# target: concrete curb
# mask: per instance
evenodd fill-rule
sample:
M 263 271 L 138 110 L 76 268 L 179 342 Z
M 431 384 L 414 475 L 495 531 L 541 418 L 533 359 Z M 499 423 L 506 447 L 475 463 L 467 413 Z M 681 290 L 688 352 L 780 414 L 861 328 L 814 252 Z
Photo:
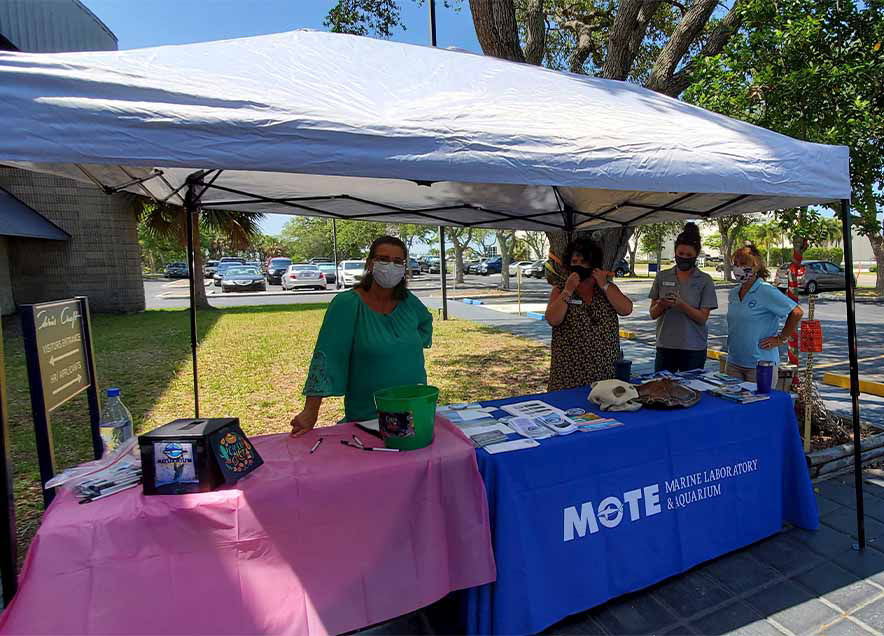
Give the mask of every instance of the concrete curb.
M 825 372 L 823 378 L 823 383 L 832 386 L 845 389 L 850 389 L 850 376 L 848 375 Z M 884 397 L 884 383 L 870 380 L 864 380 L 860 377 L 859 384 L 859 388 L 860 392 L 881 397 Z

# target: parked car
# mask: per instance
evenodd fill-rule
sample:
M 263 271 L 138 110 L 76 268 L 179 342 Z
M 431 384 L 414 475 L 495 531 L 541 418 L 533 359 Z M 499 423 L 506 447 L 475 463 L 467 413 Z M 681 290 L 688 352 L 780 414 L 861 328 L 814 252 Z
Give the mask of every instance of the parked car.
M 204 266 L 204 278 L 212 278 L 217 270 L 218 260 L 208 260 Z
M 544 269 L 546 261 L 544 260 L 538 260 L 533 263 L 526 268 L 524 275 L 528 277 L 540 279 L 544 278 Z
M 480 261 L 476 259 L 464 262 L 463 270 L 465 274 L 469 274 L 476 273 L 475 269 L 480 263 Z
M 421 271 L 420 266 L 418 262 L 415 258 L 409 258 L 408 272 L 406 272 L 412 276 L 420 275 Z
M 317 265 L 325 263 L 332 263 L 334 262 L 330 259 L 322 257 L 318 257 L 316 258 L 312 258 L 307 261 L 310 264 L 315 264 Z
M 317 264 L 317 266 L 324 275 L 325 275 L 326 283 L 330 285 L 336 285 L 337 281 L 336 269 L 334 263 L 328 262 L 322 262 Z
M 511 276 L 516 276 L 519 269 L 520 269 L 524 266 L 529 265 L 533 262 L 529 261 L 518 261 L 510 264 L 509 267 L 509 272 Z
M 341 288 L 352 287 L 360 282 L 364 273 L 365 262 L 358 260 L 347 260 L 339 263 L 337 274 L 337 288 Z
M 429 264 L 430 257 L 425 256 L 418 258 L 419 267 L 420 265 L 421 272 L 429 272 L 430 262 Z
M 225 272 L 232 267 L 239 266 L 243 266 L 243 263 L 231 261 L 224 262 L 219 262 L 213 277 L 214 286 L 221 287 L 223 277 Z
M 428 273 L 440 273 L 440 261 L 439 257 L 428 257 Z
M 283 275 L 281 283 L 284 290 L 305 289 L 303 288 L 326 290 L 326 280 L 324 274 L 316 264 L 303 263 L 301 264 L 291 264 Z
M 250 291 L 266 291 L 266 284 L 259 267 L 236 264 L 232 264 L 226 270 L 221 281 L 222 293 Z
M 814 294 L 820 291 L 845 290 L 845 272 L 843 268 L 829 261 L 817 261 L 811 260 L 802 262 L 803 269 L 800 269 L 797 282 L 799 291 L 809 294 Z M 788 290 L 789 264 L 785 264 L 778 269 L 775 276 L 775 285 L 783 291 Z M 851 276 L 855 288 L 856 284 L 855 276 Z
M 218 263 L 232 263 L 245 264 L 245 259 L 241 257 L 221 257 Z
M 174 262 L 166 265 L 164 269 L 164 275 L 168 278 L 189 278 L 189 269 L 186 263 L 182 262 Z
M 495 257 L 487 260 L 480 266 L 479 273 L 484 276 L 492 274 L 497 274 L 501 273 L 502 261 L 502 257 Z
M 620 277 L 626 276 L 630 271 L 629 262 L 625 259 L 620 259 L 616 264 L 613 270 L 615 274 L 615 276 Z
M 283 257 L 274 257 L 267 262 L 266 271 L 266 276 L 268 284 L 281 284 L 281 280 L 287 269 L 292 263 L 291 259 Z

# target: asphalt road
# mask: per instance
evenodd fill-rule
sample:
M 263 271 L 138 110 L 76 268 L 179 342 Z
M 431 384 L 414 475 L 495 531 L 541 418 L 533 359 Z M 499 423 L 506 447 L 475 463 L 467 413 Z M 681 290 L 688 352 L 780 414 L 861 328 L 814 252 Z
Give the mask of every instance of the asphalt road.
M 863 303 L 856 304 L 859 355 L 861 374 L 872 376 L 881 374 L 884 367 L 884 314 L 881 303 Z M 816 318 L 822 322 L 826 351 L 816 356 L 819 365 L 830 365 L 833 372 L 847 373 L 846 322 L 846 303 L 842 300 L 819 300 L 816 304 Z M 311 291 L 283 292 L 280 286 L 269 286 L 266 294 L 221 294 L 219 288 L 208 286 L 210 304 L 219 307 L 253 305 L 269 305 L 330 302 L 336 292 L 330 288 L 327 292 Z M 655 324 L 648 314 L 650 302 L 647 297 L 651 284 L 651 279 L 618 279 L 618 284 L 633 300 L 635 307 L 632 316 L 621 319 L 621 327 L 635 332 L 642 341 L 653 343 L 655 336 Z M 145 294 L 148 309 L 181 307 L 188 307 L 188 292 L 187 281 L 145 280 Z M 716 290 L 719 306 L 710 316 L 710 347 L 726 349 L 728 288 L 720 287 Z M 550 287 L 544 280 L 523 280 L 522 304 L 540 306 L 546 302 Z M 418 297 L 440 296 L 439 276 L 425 274 L 412 280 L 411 288 Z M 493 291 L 500 281 L 500 275 L 486 276 L 467 276 L 465 286 L 479 296 Z M 483 297 L 483 303 L 489 308 L 508 305 L 512 312 L 515 295 L 506 297 Z M 453 296 L 463 292 L 463 287 L 455 287 L 449 278 L 449 291 Z M 807 313 L 806 299 L 802 304 Z

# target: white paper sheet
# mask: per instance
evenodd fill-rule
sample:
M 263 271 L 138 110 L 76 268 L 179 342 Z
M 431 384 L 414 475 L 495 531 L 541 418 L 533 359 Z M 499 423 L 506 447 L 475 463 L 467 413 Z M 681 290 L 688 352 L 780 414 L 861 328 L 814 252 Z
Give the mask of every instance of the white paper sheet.
M 536 447 L 540 445 L 537 441 L 530 439 L 519 439 L 495 444 L 484 447 L 484 450 L 490 454 L 494 454 Z
M 497 431 L 506 434 L 513 434 L 515 431 L 509 427 L 502 423 L 488 425 L 465 427 L 461 429 L 464 433 L 471 436 L 478 434 Z
M 463 422 L 468 422 L 472 420 L 487 418 L 489 417 L 488 413 L 484 411 L 469 409 L 463 410 L 439 410 L 437 414 L 444 416 L 454 423 Z
M 711 390 L 717 388 L 717 387 L 713 385 L 697 379 L 693 379 L 682 383 L 685 385 L 698 391 L 704 392 Z
M 376 417 L 376 419 L 361 421 L 357 422 L 358 425 L 366 429 L 369 429 L 374 431 L 379 432 L 379 421 Z

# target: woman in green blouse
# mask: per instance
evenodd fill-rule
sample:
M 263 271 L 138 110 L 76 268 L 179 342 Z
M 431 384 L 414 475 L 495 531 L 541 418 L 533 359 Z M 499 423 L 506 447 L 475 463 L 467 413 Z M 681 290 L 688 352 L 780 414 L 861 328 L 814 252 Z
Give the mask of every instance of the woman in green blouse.
M 362 421 L 377 418 L 373 396 L 375 391 L 395 386 L 426 383 L 423 349 L 432 346 L 432 316 L 420 300 L 406 289 L 407 250 L 403 242 L 392 236 L 384 236 L 375 240 L 371 246 L 366 264 L 366 272 L 360 284 L 352 290 L 338 294 L 328 307 L 317 341 L 303 392 L 306 397 L 304 409 L 291 420 L 292 435 L 297 436 L 315 428 L 322 399 L 327 396 L 344 396 L 345 421 Z

